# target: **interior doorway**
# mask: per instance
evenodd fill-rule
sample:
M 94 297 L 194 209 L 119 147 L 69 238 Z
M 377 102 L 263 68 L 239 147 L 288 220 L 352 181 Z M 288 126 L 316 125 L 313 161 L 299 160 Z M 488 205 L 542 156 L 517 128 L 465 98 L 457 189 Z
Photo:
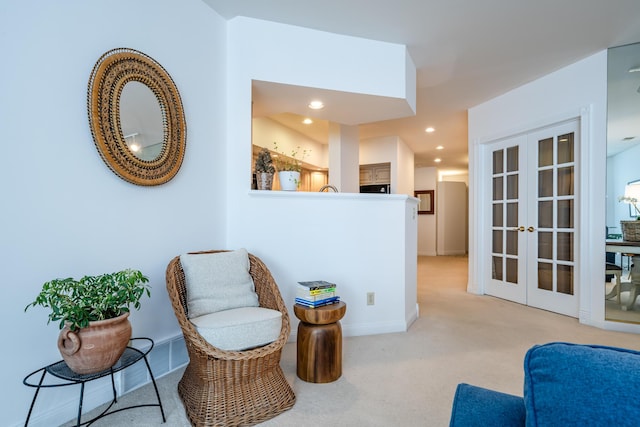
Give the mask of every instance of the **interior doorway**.
M 579 282 L 576 278 L 577 267 L 576 250 L 579 244 L 577 229 L 579 185 L 578 178 L 579 119 L 569 121 L 488 143 L 483 152 L 483 163 L 489 166 L 482 183 L 490 190 L 482 203 L 486 213 L 485 256 L 482 261 L 489 266 L 485 280 L 487 294 L 577 318 L 579 307 Z

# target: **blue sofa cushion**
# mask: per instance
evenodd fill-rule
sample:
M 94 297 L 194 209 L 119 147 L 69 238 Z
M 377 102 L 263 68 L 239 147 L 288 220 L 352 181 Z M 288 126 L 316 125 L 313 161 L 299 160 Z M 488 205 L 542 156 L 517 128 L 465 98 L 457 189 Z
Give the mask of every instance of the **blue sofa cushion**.
M 490 427 L 497 426 L 502 427 L 523 426 L 525 422 L 525 410 L 523 398 L 463 383 L 457 386 L 450 422 L 450 427 Z
M 524 367 L 525 374 L 524 399 L 527 427 L 560 426 L 566 427 L 571 426 L 640 426 L 640 352 L 625 349 L 602 346 L 561 343 L 551 343 L 532 347 L 525 356 Z

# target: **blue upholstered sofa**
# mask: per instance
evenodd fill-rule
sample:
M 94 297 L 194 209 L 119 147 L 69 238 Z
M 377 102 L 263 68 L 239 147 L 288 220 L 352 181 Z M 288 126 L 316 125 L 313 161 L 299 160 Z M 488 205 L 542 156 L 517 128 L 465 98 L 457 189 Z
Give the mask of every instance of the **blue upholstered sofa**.
M 551 343 L 532 347 L 527 353 L 524 362 L 524 398 L 466 384 L 459 384 L 454 399 L 450 427 L 495 427 L 524 426 L 528 427 L 559 426 L 604 426 L 640 426 L 640 352 L 612 347 L 563 343 Z

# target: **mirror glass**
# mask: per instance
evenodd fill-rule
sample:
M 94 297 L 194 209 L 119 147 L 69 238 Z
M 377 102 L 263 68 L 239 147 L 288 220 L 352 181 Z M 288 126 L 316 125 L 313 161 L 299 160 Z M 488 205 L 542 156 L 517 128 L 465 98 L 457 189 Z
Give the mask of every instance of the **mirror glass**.
M 640 323 L 640 304 L 637 297 L 640 292 L 640 256 L 633 253 L 640 252 L 640 242 L 629 242 L 630 236 L 623 232 L 635 224 L 637 214 L 633 205 L 629 192 L 638 186 L 628 184 L 640 180 L 640 169 L 638 163 L 640 155 L 640 43 L 608 49 L 607 136 L 607 161 L 606 216 L 607 250 L 606 249 L 605 320 L 630 323 Z M 634 266 L 638 267 L 639 274 L 634 273 Z
M 415 197 L 419 199 L 419 207 L 418 214 L 434 214 L 434 196 L 435 190 L 422 190 L 420 191 L 415 191 Z
M 121 130 L 124 139 L 127 146 L 138 159 L 149 161 L 157 159 L 161 154 L 165 138 L 163 122 L 163 115 L 159 101 L 149 87 L 137 81 L 130 81 L 124 87 L 121 94 L 119 107 Z
M 172 179 L 181 167 L 186 147 L 186 125 L 182 103 L 179 92 L 171 77 L 161 65 L 152 58 L 139 51 L 127 48 L 117 48 L 104 53 L 97 61 L 90 75 L 87 96 L 89 123 L 94 143 L 103 161 L 120 178 L 135 185 L 150 186 L 161 185 Z

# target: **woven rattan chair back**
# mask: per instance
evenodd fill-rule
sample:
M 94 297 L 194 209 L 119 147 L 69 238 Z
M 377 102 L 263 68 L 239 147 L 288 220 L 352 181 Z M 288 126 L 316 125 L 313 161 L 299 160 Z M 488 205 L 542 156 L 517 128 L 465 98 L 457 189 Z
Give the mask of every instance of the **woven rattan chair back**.
M 290 334 L 290 319 L 279 289 L 270 272 L 262 261 L 249 253 L 250 272 L 255 284 L 260 306 L 280 311 L 282 315 L 282 327 L 278 339 L 266 346 L 244 351 L 225 351 L 211 345 L 199 334 L 187 316 L 185 276 L 178 256 L 171 260 L 166 270 L 166 281 L 167 289 L 174 311 L 183 333 L 190 360 L 178 385 L 178 393 L 183 402 L 187 416 L 193 426 L 249 426 L 265 421 L 291 408 L 295 402 L 295 394 L 285 378 L 280 365 L 281 352 Z M 206 254 L 221 251 L 204 251 L 195 253 Z

